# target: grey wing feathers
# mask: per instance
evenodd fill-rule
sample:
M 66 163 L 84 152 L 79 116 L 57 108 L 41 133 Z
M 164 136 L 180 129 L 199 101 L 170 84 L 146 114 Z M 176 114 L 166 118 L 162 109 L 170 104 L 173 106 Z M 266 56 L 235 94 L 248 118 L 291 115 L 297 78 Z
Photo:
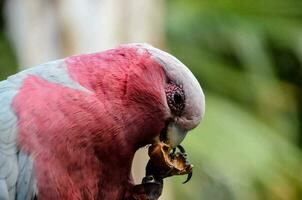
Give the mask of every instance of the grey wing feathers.
M 30 200 L 35 198 L 36 192 L 37 191 L 33 171 L 33 162 L 31 158 L 26 154 L 21 151 L 20 152 L 18 156 L 18 161 L 19 175 L 16 190 L 17 191 L 16 200 Z
M 15 85 L 8 81 L 2 81 L 0 84 L 0 200 L 12 200 L 16 199 L 23 200 L 31 199 L 30 195 L 33 196 L 34 186 L 28 186 L 33 183 L 32 178 L 32 161 L 29 156 L 19 151 L 16 141 L 17 135 L 17 118 L 12 108 L 12 103 L 13 99 L 17 93 Z
M 0 179 L 0 200 L 7 200 L 9 199 L 9 195 L 7 185 L 5 180 L 4 179 Z

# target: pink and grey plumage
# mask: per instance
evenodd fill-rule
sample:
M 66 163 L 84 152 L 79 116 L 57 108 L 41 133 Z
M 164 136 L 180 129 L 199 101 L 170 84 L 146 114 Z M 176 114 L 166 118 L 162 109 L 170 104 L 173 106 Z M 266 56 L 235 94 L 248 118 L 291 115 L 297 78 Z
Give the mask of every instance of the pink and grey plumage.
M 188 131 L 197 126 L 201 120 L 204 112 L 204 97 L 201 87 L 190 71 L 179 61 L 169 54 L 146 44 L 127 44 L 117 48 L 99 53 L 75 56 L 41 65 L 21 72 L 0 83 L 0 199 L 9 199 L 28 200 L 37 195 L 39 199 L 47 200 L 54 199 L 122 199 L 124 194 L 133 187 L 131 172 L 131 165 L 134 154 L 138 148 L 151 143 L 159 137 L 161 130 L 168 127 L 167 140 L 172 147 L 180 143 Z M 185 103 L 179 112 L 174 112 L 173 103 L 180 103 L 172 100 L 167 101 L 167 87 L 172 85 L 179 88 L 183 91 L 184 97 L 178 95 L 178 101 Z

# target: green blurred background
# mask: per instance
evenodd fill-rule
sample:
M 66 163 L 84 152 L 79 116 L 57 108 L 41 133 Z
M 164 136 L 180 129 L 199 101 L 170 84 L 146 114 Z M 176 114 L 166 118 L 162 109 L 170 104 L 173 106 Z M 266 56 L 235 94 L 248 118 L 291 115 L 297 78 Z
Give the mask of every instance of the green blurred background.
M 302 158 L 301 154 L 302 142 L 302 65 L 302 0 L 263 0 L 259 1 L 243 0 L 204 0 L 200 1 L 190 0 L 167 0 L 165 4 L 164 32 L 167 50 L 189 66 L 198 79 L 204 89 L 206 97 L 206 115 L 201 125 L 190 134 L 184 144 L 195 167 L 193 179 L 185 186 L 180 184 L 185 177 L 170 178 L 167 183 L 173 184 L 173 199 L 230 200 L 302 200 Z M 0 78 L 2 79 L 17 71 L 17 62 L 14 50 L 5 33 L 5 24 L 2 17 L 1 21 L 0 46 Z
M 302 65 L 302 1 L 296 0 L 269 0 L 255 1 L 247 0 L 243 1 L 227 0 L 214 1 L 208 0 L 199 1 L 189 0 L 185 1 L 177 0 L 169 0 L 168 5 L 169 14 L 167 20 L 168 43 L 172 53 L 178 57 L 191 68 L 200 81 L 205 91 L 206 99 L 206 114 L 202 125 L 190 135 L 184 144 L 195 162 L 195 174 L 190 187 L 182 194 L 183 188 L 179 183 L 174 185 L 179 188 L 179 199 L 242 200 L 252 199 L 277 200 L 302 199 L 302 159 L 301 155 L 302 139 Z

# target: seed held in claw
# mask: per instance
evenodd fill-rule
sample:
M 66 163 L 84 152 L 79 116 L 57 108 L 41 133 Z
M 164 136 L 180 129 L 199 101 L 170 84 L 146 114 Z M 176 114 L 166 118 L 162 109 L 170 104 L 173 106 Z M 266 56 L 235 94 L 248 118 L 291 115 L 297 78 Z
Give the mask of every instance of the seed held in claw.
M 146 175 L 152 175 L 160 179 L 162 179 L 170 176 L 179 175 L 183 175 L 188 174 L 187 180 L 182 183 L 186 183 L 191 179 L 192 175 L 193 165 L 191 165 L 187 159 L 187 155 L 183 147 L 179 145 L 178 144 L 177 148 L 180 152 L 177 152 L 176 148 L 172 148 L 168 145 L 163 142 L 158 142 L 158 143 L 151 145 L 148 152 L 150 159 L 147 165 L 146 170 Z

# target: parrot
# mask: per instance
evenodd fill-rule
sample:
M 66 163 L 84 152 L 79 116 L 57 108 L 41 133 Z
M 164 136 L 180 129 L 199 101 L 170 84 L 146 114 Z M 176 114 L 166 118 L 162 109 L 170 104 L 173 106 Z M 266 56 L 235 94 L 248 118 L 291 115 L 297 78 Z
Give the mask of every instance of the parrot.
M 115 48 L 99 52 L 71 56 L 36 66 L 17 73 L 0 82 L 0 200 L 30 200 L 34 199 L 49 200 L 57 199 L 68 200 L 91 200 L 98 199 L 113 200 L 126 199 L 125 194 L 135 186 L 131 173 L 132 161 L 137 150 L 156 141 L 163 141 L 171 147 L 175 147 L 181 143 L 190 130 L 194 129 L 202 121 L 205 110 L 205 96 L 199 83 L 190 70 L 180 61 L 170 54 L 146 43 L 121 44 Z

